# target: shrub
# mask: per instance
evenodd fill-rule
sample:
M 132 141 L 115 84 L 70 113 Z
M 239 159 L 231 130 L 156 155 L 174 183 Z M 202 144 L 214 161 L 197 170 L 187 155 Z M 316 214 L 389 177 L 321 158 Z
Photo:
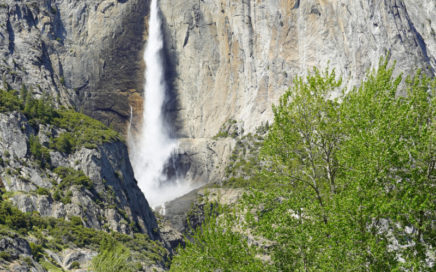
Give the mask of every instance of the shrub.
M 78 261 L 74 261 L 74 263 L 73 261 L 70 267 L 70 269 L 79 269 L 80 267 L 80 263 Z
M 42 245 L 33 243 L 34 242 L 30 242 L 29 245 L 30 246 L 32 255 L 34 256 L 36 260 L 39 260 L 43 255 L 43 249 Z
M 0 112 L 19 111 L 23 109 L 22 103 L 14 91 L 10 91 L 0 90 Z
M 0 254 L 0 259 L 2 259 L 6 261 L 10 261 L 12 258 L 11 254 L 7 251 L 1 251 Z
M 84 187 L 88 189 L 92 189 L 92 181 L 81 171 L 66 167 L 57 167 L 54 171 L 55 173 L 59 175 L 62 180 L 58 186 L 60 190 L 64 190 L 67 186 L 76 185 L 80 187 Z
M 53 199 L 57 201 L 60 201 L 62 197 L 62 195 L 60 191 L 60 190 L 57 189 L 57 191 L 56 189 L 53 195 Z
M 92 268 L 94 272 L 119 272 L 117 271 L 133 272 L 134 268 L 131 261 L 131 255 L 130 250 L 123 245 L 116 242 L 112 239 L 104 239 L 101 243 L 99 253 L 92 261 Z
M 72 216 L 70 219 L 71 224 L 75 226 L 80 226 L 84 225 L 82 223 L 82 219 L 80 217 L 76 216 Z
M 41 187 L 39 187 L 36 191 L 37 194 L 41 195 L 45 195 L 50 196 L 50 191 L 48 189 Z
M 40 144 L 39 137 L 32 135 L 31 135 L 29 139 L 29 143 L 30 149 L 31 154 L 36 158 L 40 158 L 42 156 L 42 152 L 41 151 L 42 145 Z
M 66 154 L 70 154 L 72 150 L 75 145 L 74 143 L 74 139 L 71 134 L 71 133 L 66 132 L 59 135 L 57 138 L 51 139 L 50 146 L 50 147 L 59 151 Z
M 45 147 L 43 147 L 40 143 L 39 137 L 37 136 L 31 135 L 29 139 L 29 146 L 30 152 L 32 155 L 34 159 L 36 159 L 40 167 L 50 167 L 51 163 L 51 159 L 50 157 L 49 150 Z

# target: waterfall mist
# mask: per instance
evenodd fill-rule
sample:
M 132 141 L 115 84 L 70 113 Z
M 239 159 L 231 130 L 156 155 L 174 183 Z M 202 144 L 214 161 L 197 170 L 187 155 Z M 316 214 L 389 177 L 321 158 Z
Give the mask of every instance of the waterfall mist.
M 163 109 L 164 107 L 166 91 L 165 70 L 162 51 L 164 44 L 162 32 L 162 22 L 157 0 L 152 0 L 150 9 L 149 34 L 148 40 L 144 54 L 144 60 L 146 65 L 145 78 L 143 120 L 137 135 L 133 135 L 129 128 L 128 140 L 129 144 L 129 152 L 135 176 L 141 189 L 146 197 L 151 207 L 155 207 L 160 205 L 167 201 L 175 198 L 189 192 L 192 188 L 178 176 L 176 166 L 173 157 L 178 147 L 177 140 L 170 136 L 170 127 L 165 121 Z M 169 169 L 177 174 L 168 176 Z

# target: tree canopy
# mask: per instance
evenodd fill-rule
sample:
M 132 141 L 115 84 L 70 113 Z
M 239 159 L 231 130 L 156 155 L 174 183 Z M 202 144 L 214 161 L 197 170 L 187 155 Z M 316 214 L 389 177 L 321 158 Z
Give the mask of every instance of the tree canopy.
M 274 121 L 265 140 L 258 159 L 261 166 L 256 172 L 256 177 L 240 184 L 248 190 L 237 208 L 244 220 L 235 220 L 242 228 L 249 229 L 251 234 L 271 241 L 273 246 L 258 246 L 258 253 L 269 255 L 272 260 L 252 264 L 259 265 L 268 271 L 393 271 L 405 269 L 422 271 L 430 269 L 429 258 L 436 245 L 436 231 L 434 225 L 436 206 L 435 192 L 436 182 L 435 157 L 436 121 L 436 79 L 418 70 L 415 75 L 403 79 L 402 75 L 394 77 L 394 66 L 388 66 L 388 59 L 381 59 L 378 68 L 370 71 L 360 85 L 348 90 L 343 88 L 342 80 L 331 70 L 320 71 L 316 68 L 305 78 L 297 77 L 292 86 L 274 107 Z M 180 253 L 188 258 L 194 247 L 204 247 L 204 243 L 218 246 L 219 234 L 202 242 L 197 241 L 208 232 L 203 231 L 195 235 L 192 243 Z M 249 239 L 246 233 L 236 231 L 242 246 Z M 220 230 L 228 235 L 235 228 Z M 231 257 L 223 255 L 223 263 Z

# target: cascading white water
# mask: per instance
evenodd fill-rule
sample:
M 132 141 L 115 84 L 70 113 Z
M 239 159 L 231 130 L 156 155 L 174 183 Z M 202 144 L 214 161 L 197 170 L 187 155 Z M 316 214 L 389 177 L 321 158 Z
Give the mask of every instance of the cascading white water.
M 155 207 L 184 194 L 191 190 L 190 186 L 179 179 L 171 180 L 163 173 L 165 165 L 167 164 L 177 148 L 177 140 L 170 138 L 169 129 L 164 121 L 163 110 L 163 106 L 165 101 L 166 87 L 162 54 L 163 46 L 162 23 L 157 0 L 152 0 L 150 10 L 149 32 L 148 42 L 144 54 L 144 60 L 146 64 L 144 95 L 144 100 L 143 123 L 137 136 L 133 136 L 129 128 L 129 152 L 131 161 L 138 184 L 146 197 L 151 207 Z

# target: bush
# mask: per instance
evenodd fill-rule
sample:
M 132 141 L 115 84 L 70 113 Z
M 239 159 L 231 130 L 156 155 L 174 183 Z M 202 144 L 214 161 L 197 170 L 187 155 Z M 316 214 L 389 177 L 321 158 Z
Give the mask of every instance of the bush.
M 45 195 L 50 196 L 50 191 L 48 189 L 41 187 L 39 187 L 36 191 L 37 194 L 40 195 Z
M 63 133 L 58 136 L 57 138 L 51 139 L 50 146 L 50 147 L 59 151 L 66 154 L 70 154 L 74 146 L 75 146 L 73 137 L 72 137 L 71 133 L 70 133 L 66 132 L 68 133 Z
M 80 217 L 76 216 L 72 216 L 70 219 L 71 224 L 75 226 L 81 226 L 83 225 L 82 220 Z
M 39 260 L 43 255 L 43 249 L 42 245 L 33 243 L 34 242 L 30 242 L 29 245 L 31 249 L 32 256 L 34 256 L 36 260 Z
M 40 144 L 39 137 L 32 135 L 31 135 L 29 139 L 29 141 L 30 151 L 33 156 L 38 159 L 42 157 L 42 153 L 41 148 L 42 150 L 42 145 Z
M 0 90 L 0 112 L 18 111 L 22 110 L 23 106 L 17 95 L 15 91 L 10 91 Z
M 80 263 L 78 261 L 74 261 L 74 263 L 73 261 L 70 267 L 70 269 L 79 269 L 80 267 Z
M 75 185 L 89 189 L 93 188 L 92 187 L 92 181 L 81 171 L 66 167 L 57 167 L 54 171 L 62 180 L 58 186 L 60 190 L 64 189 L 68 186 Z
M 180 272 L 189 271 L 245 271 L 250 272 L 259 271 L 269 271 L 269 265 L 263 263 L 260 259 L 256 258 L 256 251 L 254 247 L 250 246 L 244 237 L 239 233 L 232 231 L 234 224 L 234 218 L 231 216 L 217 217 L 215 212 L 224 213 L 221 208 L 217 210 L 213 209 L 206 209 L 205 220 L 202 225 L 195 230 L 192 238 L 186 241 L 186 247 L 178 249 L 177 254 L 173 259 L 170 271 Z
M 94 272 L 119 272 L 117 271 L 134 272 L 134 267 L 131 261 L 131 255 L 130 250 L 123 245 L 116 242 L 112 239 L 104 239 L 101 243 L 99 253 L 92 261 L 92 268 Z
M 56 201 L 60 201 L 62 197 L 62 194 L 60 190 L 56 189 L 53 195 L 53 199 Z
M 10 253 L 6 251 L 1 251 L 0 254 L 0 259 L 2 259 L 6 261 L 8 261 L 12 260 L 12 257 Z
M 96 148 L 96 146 L 104 143 L 117 141 L 121 139 L 120 135 L 116 132 L 103 124 L 99 121 L 80 113 L 70 110 L 65 110 L 60 112 L 60 117 L 55 119 L 54 124 L 59 127 L 67 130 L 69 134 L 69 139 L 73 145 L 73 150 L 83 146 L 87 148 Z
M 31 215 L 23 213 L 15 207 L 10 204 L 9 202 L 5 201 L 0 201 L 0 223 L 7 226 L 12 229 L 16 230 L 21 233 L 25 233 L 32 228 L 33 224 L 32 225 Z
M 40 143 L 39 137 L 37 136 L 31 135 L 29 139 L 29 146 L 30 152 L 35 160 L 37 161 L 40 166 L 41 167 L 45 167 L 50 168 L 51 166 L 51 160 L 50 156 L 49 151 L 46 147 L 43 147 Z
M 2 230 L 6 227 L 5 231 L 0 233 L 12 234 L 16 231 L 27 236 L 30 232 L 33 237 L 30 246 L 32 254 L 43 266 L 51 271 L 62 271 L 59 267 L 41 259 L 45 248 L 55 251 L 70 247 L 88 248 L 94 250 L 100 250 L 99 270 L 94 271 L 136 271 L 137 263 L 126 262 L 131 260 L 130 249 L 135 250 L 135 258 L 142 262 L 152 260 L 158 262 L 163 262 L 163 259 L 168 253 L 160 242 L 152 241 L 146 234 L 134 233 L 131 237 L 127 235 L 115 232 L 110 234 L 106 232 L 84 227 L 80 217 L 72 217 L 70 221 L 48 217 L 42 217 L 35 213 L 24 213 L 14 207 L 8 202 L 0 200 L 0 226 L 3 225 Z M 11 255 L 3 250 L 0 254 L 0 258 L 8 259 Z M 107 267 L 112 267 L 116 270 L 103 270 Z M 106 240 L 106 244 L 101 242 Z

